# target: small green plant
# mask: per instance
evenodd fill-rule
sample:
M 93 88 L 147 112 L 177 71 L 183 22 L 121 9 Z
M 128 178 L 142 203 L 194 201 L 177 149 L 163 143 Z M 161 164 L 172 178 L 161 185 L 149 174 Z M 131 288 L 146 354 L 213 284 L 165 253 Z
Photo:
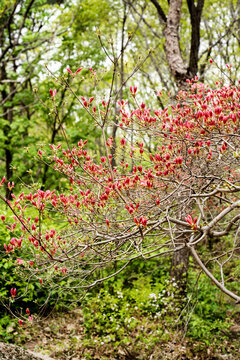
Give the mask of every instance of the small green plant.
M 192 301 L 192 306 L 195 302 L 194 310 L 190 318 L 187 334 L 191 338 L 202 341 L 209 345 L 213 342 L 213 339 L 218 340 L 222 339 L 225 333 L 229 327 L 231 323 L 230 317 L 226 315 L 233 310 L 233 304 L 229 303 L 226 299 L 221 292 L 214 288 L 212 288 L 210 280 L 200 277 L 197 288 L 197 292 L 194 297 Z M 191 278 L 190 282 L 193 282 L 195 278 L 195 274 L 191 274 Z
M 137 344 L 145 344 L 145 346 L 158 342 L 165 336 L 165 325 L 174 323 L 172 315 L 176 304 L 174 297 L 176 293 L 176 288 L 177 284 L 173 281 L 169 281 L 164 262 L 161 266 L 154 266 L 156 261 L 149 262 L 141 268 L 139 268 L 143 262 L 137 261 L 129 267 L 127 272 L 122 273 L 119 277 L 109 280 L 88 294 L 84 301 L 83 307 L 85 334 L 90 340 L 93 336 L 96 341 L 103 344 L 109 343 L 122 344 L 132 342 L 134 337 Z M 154 267 L 156 271 L 151 271 Z
M 123 273 L 117 278 L 108 280 L 97 289 L 93 289 L 87 296 L 84 301 L 83 307 L 85 334 L 91 343 L 92 338 L 100 344 L 123 344 L 131 340 L 134 333 L 136 345 L 143 343 L 165 341 L 171 337 L 165 329 L 172 331 L 181 323 L 181 327 L 189 338 L 203 342 L 210 345 L 213 341 L 220 342 L 231 323 L 230 318 L 227 314 L 231 313 L 233 306 L 203 277 L 199 278 L 194 294 L 190 290 L 187 294 L 187 303 L 191 295 L 191 299 L 187 307 L 181 311 L 180 321 L 176 322 L 177 292 L 177 285 L 174 280 L 169 282 L 164 263 L 160 271 L 151 272 L 146 276 L 149 271 L 145 268 L 140 269 L 137 277 L 135 272 L 140 263 L 136 262 L 129 267 L 128 272 Z M 197 272 L 191 271 L 189 279 L 189 289 L 193 288 L 197 278 Z M 151 264 L 147 264 L 151 269 Z

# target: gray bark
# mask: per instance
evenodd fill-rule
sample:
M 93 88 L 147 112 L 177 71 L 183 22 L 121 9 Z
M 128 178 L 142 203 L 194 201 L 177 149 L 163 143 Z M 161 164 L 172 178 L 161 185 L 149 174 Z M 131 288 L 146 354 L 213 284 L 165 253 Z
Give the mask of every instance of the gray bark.
M 182 0 L 172 0 L 169 6 L 169 10 L 166 24 L 166 28 L 164 32 L 165 34 L 165 39 L 166 43 L 165 50 L 167 59 L 170 69 L 171 73 L 174 77 L 178 88 L 180 89 L 184 87 L 186 82 L 187 74 L 187 69 L 183 61 L 180 48 L 179 29 L 181 14 Z

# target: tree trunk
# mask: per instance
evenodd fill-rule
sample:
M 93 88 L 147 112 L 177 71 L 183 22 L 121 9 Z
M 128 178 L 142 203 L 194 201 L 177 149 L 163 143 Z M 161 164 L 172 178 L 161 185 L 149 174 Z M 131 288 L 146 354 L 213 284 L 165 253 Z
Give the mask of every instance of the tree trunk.
M 12 167 L 12 161 L 13 157 L 12 152 L 10 147 L 11 145 L 11 138 L 9 135 L 11 129 L 12 117 L 12 113 L 11 109 L 8 109 L 8 107 L 3 106 L 3 113 L 4 113 L 3 117 L 6 122 L 6 123 L 3 127 L 3 132 L 5 139 L 4 143 L 5 159 L 6 183 L 7 184 L 11 179 L 13 174 Z M 6 69 L 4 63 L 1 68 L 1 80 L 3 80 L 7 79 Z M 2 101 L 4 104 L 4 101 L 7 97 L 8 96 L 7 92 L 4 88 L 1 92 L 2 97 Z M 6 199 L 11 200 L 11 192 L 8 188 L 8 186 L 6 186 Z M 12 99 L 10 96 L 10 100 Z
M 189 64 L 188 68 L 184 63 L 180 49 L 179 28 L 181 14 L 182 0 L 170 0 L 169 9 L 166 25 L 165 34 L 166 45 L 165 50 L 167 59 L 171 72 L 175 79 L 175 81 L 179 90 L 185 90 L 187 86 L 186 80 L 195 76 L 198 70 L 198 57 L 200 42 L 200 24 L 202 11 L 204 3 L 204 0 L 198 0 L 197 7 L 193 0 L 187 0 L 191 23 L 192 30 L 191 37 L 191 47 L 189 57 Z M 190 252 L 188 248 L 186 247 L 178 251 L 174 252 L 172 259 L 170 274 L 171 278 L 177 283 L 177 291 L 175 295 L 177 301 L 180 308 L 184 305 L 186 296 L 189 261 Z M 180 218 L 185 218 L 187 210 L 185 209 L 183 212 L 179 210 Z M 182 239 L 184 244 L 189 240 L 183 237 Z M 188 212 L 192 212 L 190 208 Z
M 126 6 L 125 2 L 123 4 L 124 6 L 124 10 L 122 22 L 121 42 L 121 46 L 120 67 L 120 85 L 119 98 L 122 99 L 123 92 L 124 72 L 124 42 L 125 28 L 125 24 L 127 19 Z M 112 159 L 112 168 L 116 167 L 116 137 L 118 126 L 118 119 L 119 113 L 117 109 L 117 105 L 115 102 L 115 118 L 113 124 L 112 132 L 113 144 L 111 151 Z M 116 75 L 115 82 L 115 90 L 117 94 L 117 90 L 118 92 L 117 85 L 118 79 Z
M 184 248 L 175 252 L 174 253 L 172 259 L 170 273 L 171 281 L 176 283 L 177 285 L 175 296 L 175 300 L 176 304 L 180 310 L 183 306 L 184 306 L 186 297 L 187 287 L 188 274 L 189 266 L 189 261 L 190 251 L 188 247 L 184 247 Z
M 194 0 L 187 0 L 187 3 L 191 21 L 191 45 L 189 57 L 189 62 L 188 66 L 184 63 L 180 48 L 179 29 L 181 14 L 182 0 L 173 0 L 169 1 L 169 9 L 167 17 L 157 0 L 150 0 L 155 7 L 158 13 L 161 25 L 165 26 L 164 34 L 165 40 L 165 52 L 169 68 L 179 90 L 182 90 L 186 88 L 186 79 L 194 77 L 198 71 L 198 57 L 200 42 L 200 25 L 202 12 L 204 4 L 204 0 L 198 0 L 197 4 L 196 6 Z
M 180 48 L 179 29 L 181 14 L 182 0 L 172 0 L 170 2 L 168 15 L 166 24 L 166 28 L 164 32 L 165 36 L 165 51 L 167 59 L 168 65 L 177 85 L 178 89 L 182 89 L 186 86 L 187 70 L 182 57 Z

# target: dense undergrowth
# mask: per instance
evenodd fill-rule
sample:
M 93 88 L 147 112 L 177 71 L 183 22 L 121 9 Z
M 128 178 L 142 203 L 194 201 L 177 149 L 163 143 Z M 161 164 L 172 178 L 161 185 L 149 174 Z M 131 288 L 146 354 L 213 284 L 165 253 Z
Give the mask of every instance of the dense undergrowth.
M 139 351 L 143 345 L 150 348 L 159 341 L 169 341 L 176 331 L 184 337 L 209 345 L 213 343 L 220 344 L 224 338 L 232 338 L 229 329 L 234 323 L 239 305 L 237 307 L 212 286 L 209 280 L 195 270 L 193 264 L 189 276 L 189 286 L 186 298 L 185 307 L 181 310 L 177 311 L 178 304 L 175 300 L 176 286 L 175 280 L 169 281 L 168 275 L 169 259 L 153 260 L 149 262 L 136 261 L 124 272 L 116 278 L 111 279 L 90 291 L 81 302 L 75 302 L 75 307 L 82 308 L 85 345 L 94 346 L 108 344 L 116 348 L 123 345 L 127 346 L 134 341 L 134 351 Z M 7 297 L 13 282 L 21 291 L 28 284 L 21 278 L 11 259 L 5 257 L 1 262 L 1 298 Z M 6 342 L 24 341 L 24 334 L 8 311 L 2 307 L 0 325 L 1 340 Z M 28 292 L 22 301 L 22 308 L 30 307 L 33 312 L 46 300 L 47 292 L 36 282 L 29 285 Z M 56 315 L 58 310 L 62 312 L 69 310 L 65 307 L 67 299 L 65 295 L 58 299 Z M 45 314 L 53 308 L 56 300 L 53 295 L 46 309 Z
M 232 333 L 229 329 L 238 323 L 240 305 L 236 305 L 211 284 L 211 281 L 199 272 L 195 264 L 191 261 L 188 279 L 188 286 L 184 306 L 178 302 L 177 285 L 174 279 L 169 280 L 170 258 L 153 259 L 146 262 L 140 259 L 135 261 L 116 277 L 108 280 L 92 289 L 83 297 L 74 291 L 51 292 L 50 297 L 47 287 L 42 286 L 37 278 L 24 279 L 24 272 L 16 263 L 17 253 L 15 260 L 4 253 L 3 244 L 9 235 L 3 223 L 0 227 L 1 257 L 0 267 L 1 275 L 0 281 L 1 311 L 0 327 L 1 341 L 23 343 L 29 339 L 29 327 L 36 325 L 24 324 L 22 328 L 18 324 L 18 320 L 13 314 L 24 313 L 28 307 L 36 319 L 40 308 L 40 314 L 44 318 L 54 310 L 54 317 L 62 316 L 75 308 L 81 309 L 83 319 L 81 326 L 83 336 L 81 340 L 85 348 L 110 347 L 113 352 L 120 347 L 131 349 L 133 353 L 140 353 L 144 350 L 147 354 L 150 349 L 160 343 L 175 340 L 182 342 L 184 338 L 191 342 L 199 344 L 199 349 L 215 344 L 216 348 L 223 345 L 224 340 L 227 345 L 231 339 L 238 337 L 237 333 Z M 10 296 L 11 287 L 16 287 L 19 294 L 24 295 L 16 309 L 14 301 Z M 233 345 L 232 352 L 237 351 L 238 345 Z M 7 219 L 11 214 L 4 210 Z M 69 285 L 62 280 L 62 287 Z M 12 313 L 6 308 L 10 305 Z M 76 339 L 72 344 L 76 346 Z M 37 320 L 42 320 L 39 315 Z M 104 270 L 105 274 L 109 270 Z

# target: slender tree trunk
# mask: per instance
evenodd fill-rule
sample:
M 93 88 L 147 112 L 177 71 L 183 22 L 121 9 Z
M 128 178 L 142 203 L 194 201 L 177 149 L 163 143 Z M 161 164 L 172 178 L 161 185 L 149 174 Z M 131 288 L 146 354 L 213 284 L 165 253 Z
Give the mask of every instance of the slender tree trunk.
M 12 163 L 13 157 L 11 149 L 11 138 L 9 134 L 11 129 L 10 124 L 11 124 L 13 119 L 12 117 L 13 115 L 11 109 L 6 108 L 8 107 L 3 106 L 3 113 L 4 113 L 3 117 L 6 122 L 6 123 L 3 128 L 3 132 L 5 139 L 4 143 L 5 159 L 5 165 L 6 185 L 11 179 L 13 174 L 12 167 Z M 4 63 L 1 68 L 1 80 L 3 80 L 7 79 L 6 69 Z M 10 200 L 11 198 L 11 192 L 8 188 L 8 186 L 6 186 L 6 199 Z M 4 88 L 1 92 L 3 103 L 7 96 L 7 92 Z
M 5 159 L 6 175 L 6 179 L 7 179 L 6 183 L 8 183 L 11 179 L 13 175 L 12 166 L 11 168 L 13 158 L 12 153 L 9 149 L 8 146 L 10 145 L 10 141 L 6 141 L 8 142 L 5 142 Z M 6 186 L 6 199 L 11 200 L 11 192 L 13 192 L 9 190 L 8 186 Z
M 58 124 L 57 119 L 57 117 L 55 117 L 52 129 L 52 133 L 50 143 L 53 144 L 55 143 L 55 139 L 61 128 L 61 124 Z M 47 179 L 47 175 L 49 168 L 50 167 L 46 164 L 45 163 L 44 167 L 42 179 L 42 184 L 41 189 L 43 190 L 45 186 Z M 67 88 L 68 87 L 65 87 L 62 92 L 60 101 L 58 105 L 59 108 L 61 108 L 62 104 L 63 104 Z M 70 105 L 67 114 L 66 112 L 62 119 L 62 125 L 64 122 L 67 117 L 68 112 L 72 109 L 74 102 L 72 101 Z
M 123 5 L 124 7 L 124 11 L 122 23 L 121 43 L 121 47 L 120 68 L 120 85 L 119 98 L 122 99 L 123 90 L 124 74 L 124 41 L 125 29 L 125 25 L 127 18 L 126 10 L 126 6 L 125 1 Z M 115 118 L 113 124 L 112 132 L 113 144 L 111 151 L 112 159 L 112 168 L 116 167 L 116 137 L 118 125 L 118 115 L 117 104 L 115 104 Z M 116 85 L 115 89 L 117 93 L 117 85 L 118 79 L 116 76 L 115 81 L 115 85 Z
M 182 0 L 171 0 L 169 6 L 169 10 L 166 22 L 165 35 L 166 45 L 165 50 L 168 63 L 172 74 L 179 90 L 185 90 L 187 86 L 186 80 L 195 76 L 198 70 L 198 55 L 200 43 L 200 24 L 202 11 L 204 3 L 204 0 L 199 0 L 196 6 L 193 0 L 189 0 L 187 1 L 191 22 L 191 47 L 189 57 L 189 63 L 188 68 L 184 63 L 180 49 L 179 28 L 181 14 Z M 174 252 L 172 259 L 170 274 L 171 278 L 177 283 L 176 299 L 181 308 L 185 302 L 184 300 L 186 295 L 190 253 L 189 249 L 185 246 L 181 250 Z M 179 217 L 184 219 L 185 216 L 192 212 L 191 206 L 182 210 L 180 208 Z M 183 237 L 178 240 L 184 244 L 189 240 Z
M 42 190 L 44 189 L 47 178 L 47 174 L 49 167 L 46 163 L 44 166 L 44 167 L 42 179 L 42 184 L 41 188 Z M 54 144 L 55 140 L 55 138 L 59 130 L 59 126 L 58 128 L 56 127 L 57 123 L 56 118 L 55 118 L 52 134 L 51 138 L 51 142 L 49 143 Z
M 189 267 L 189 263 L 190 251 L 188 247 L 184 247 L 184 248 L 175 252 L 174 253 L 172 257 L 171 267 L 170 272 L 171 281 L 176 283 L 177 284 L 175 296 L 175 300 L 177 307 L 181 310 L 185 303 L 187 288 L 188 273 Z M 183 238 L 184 241 L 188 240 Z

